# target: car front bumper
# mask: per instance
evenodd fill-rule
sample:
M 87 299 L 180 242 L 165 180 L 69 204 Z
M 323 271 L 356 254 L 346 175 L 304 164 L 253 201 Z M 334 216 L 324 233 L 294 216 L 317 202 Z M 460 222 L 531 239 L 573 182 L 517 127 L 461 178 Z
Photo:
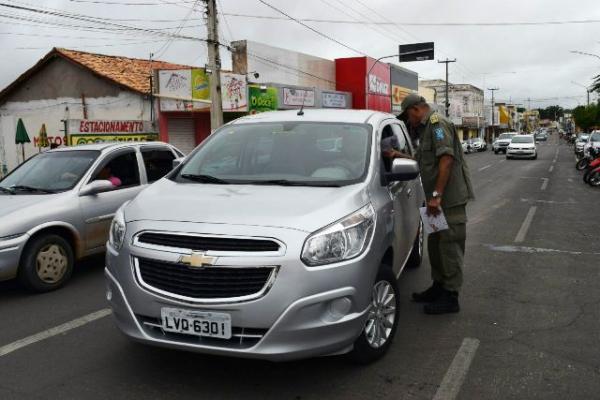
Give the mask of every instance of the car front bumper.
M 512 150 L 508 149 L 506 153 L 507 156 L 514 157 L 533 157 L 536 155 L 536 151 L 527 149 L 528 150 Z
M 353 343 L 363 330 L 370 304 L 370 294 L 380 261 L 369 248 L 361 258 L 325 267 L 308 268 L 300 261 L 299 250 L 288 248 L 282 257 L 228 260 L 220 258 L 219 263 L 236 263 L 240 265 L 278 265 L 278 273 L 271 287 L 263 296 L 253 300 L 233 303 L 207 303 L 185 301 L 150 290 L 139 282 L 132 260 L 141 257 L 177 259 L 178 255 L 160 253 L 154 250 L 142 249 L 133 246 L 126 246 L 118 253 L 108 245 L 105 271 L 107 286 L 107 298 L 112 308 L 115 321 L 120 330 L 134 340 L 153 345 L 211 354 L 279 361 L 350 352 Z M 229 314 L 234 331 L 241 332 L 241 336 L 230 339 L 214 339 L 161 331 L 161 311 L 163 307 L 202 311 L 209 311 Z M 264 227 L 259 234 L 264 237 L 275 237 L 285 243 L 303 243 L 308 233 L 272 227 L 271 234 L 265 235 Z M 204 226 L 202 231 L 214 234 L 225 234 L 223 226 Z M 191 232 L 192 224 L 182 228 L 181 223 L 169 227 L 163 222 L 160 227 L 165 230 L 176 227 L 181 232 Z M 244 331 L 253 333 L 257 336 L 250 341 L 244 335 Z M 253 236 L 248 227 L 240 228 L 246 236 Z M 237 235 L 235 230 L 228 229 L 228 234 Z
M 22 252 L 29 238 L 29 234 L 25 234 L 12 238 L 6 240 L 0 239 L 0 281 L 8 280 L 16 277 Z

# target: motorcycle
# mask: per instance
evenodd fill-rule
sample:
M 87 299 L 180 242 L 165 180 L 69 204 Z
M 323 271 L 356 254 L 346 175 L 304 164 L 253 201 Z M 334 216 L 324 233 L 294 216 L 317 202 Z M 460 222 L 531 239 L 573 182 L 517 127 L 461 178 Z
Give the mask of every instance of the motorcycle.
M 600 186 L 600 166 L 598 166 L 598 167 L 591 171 L 588 180 L 588 184 L 591 186 L 596 187 Z
M 591 162 L 600 156 L 600 150 L 596 148 L 592 147 L 589 151 L 589 155 L 583 157 L 577 161 L 576 166 L 575 166 L 577 170 L 582 171 L 586 169 Z
M 599 156 L 589 162 L 585 169 L 585 172 L 583 176 L 583 179 L 585 183 L 590 183 L 590 179 L 596 169 L 600 167 L 600 156 Z

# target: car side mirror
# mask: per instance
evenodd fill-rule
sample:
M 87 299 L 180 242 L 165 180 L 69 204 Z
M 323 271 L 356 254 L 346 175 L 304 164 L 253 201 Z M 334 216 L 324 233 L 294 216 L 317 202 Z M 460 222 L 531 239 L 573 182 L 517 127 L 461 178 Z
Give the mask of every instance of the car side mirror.
M 94 195 L 105 192 L 112 191 L 115 187 L 111 181 L 107 180 L 96 180 L 86 185 L 80 190 L 79 195 L 82 196 Z
M 386 173 L 386 178 L 388 182 L 405 181 L 416 179 L 420 174 L 418 163 L 416 161 L 408 159 L 397 158 L 393 160 L 391 171 L 392 172 Z
M 178 157 L 180 158 L 176 158 L 172 161 L 172 165 L 173 169 L 177 168 L 178 166 L 182 164 L 185 159 L 185 157 Z

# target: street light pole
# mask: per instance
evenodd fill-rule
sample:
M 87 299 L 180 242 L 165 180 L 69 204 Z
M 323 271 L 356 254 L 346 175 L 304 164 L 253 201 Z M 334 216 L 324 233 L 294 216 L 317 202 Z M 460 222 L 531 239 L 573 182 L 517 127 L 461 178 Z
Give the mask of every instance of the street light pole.
M 590 102 L 590 92 L 589 87 L 586 86 L 574 81 L 571 81 L 572 84 L 582 87 L 586 90 L 587 96 L 587 105 L 589 108 Z
M 449 99 L 448 97 L 449 85 L 448 81 L 449 77 L 448 67 L 449 63 L 453 63 L 457 61 L 456 59 L 450 60 L 447 57 L 446 60 L 438 60 L 438 63 L 444 63 L 445 65 L 446 70 L 445 89 L 445 116 L 449 118 Z

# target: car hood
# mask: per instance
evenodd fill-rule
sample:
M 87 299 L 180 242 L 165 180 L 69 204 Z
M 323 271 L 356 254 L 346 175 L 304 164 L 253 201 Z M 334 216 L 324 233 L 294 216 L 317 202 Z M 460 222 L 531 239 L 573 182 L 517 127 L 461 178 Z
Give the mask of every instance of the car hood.
M 498 144 L 510 144 L 511 140 L 510 139 L 506 140 L 501 140 L 499 139 L 495 142 Z
M 59 193 L 57 194 L 34 194 L 36 195 L 22 194 L 13 195 L 7 194 L 0 194 L 0 237 L 21 233 L 25 232 L 37 224 L 45 222 L 52 219 L 53 210 L 58 212 L 68 206 L 64 201 L 66 193 Z
M 359 209 L 369 202 L 369 196 L 364 184 L 360 184 L 341 187 L 296 187 L 257 185 L 229 185 L 186 183 L 177 183 L 167 179 L 162 179 L 139 194 L 125 209 L 125 218 L 127 222 L 147 220 L 156 221 L 167 221 L 280 227 L 312 232 L 337 220 Z

